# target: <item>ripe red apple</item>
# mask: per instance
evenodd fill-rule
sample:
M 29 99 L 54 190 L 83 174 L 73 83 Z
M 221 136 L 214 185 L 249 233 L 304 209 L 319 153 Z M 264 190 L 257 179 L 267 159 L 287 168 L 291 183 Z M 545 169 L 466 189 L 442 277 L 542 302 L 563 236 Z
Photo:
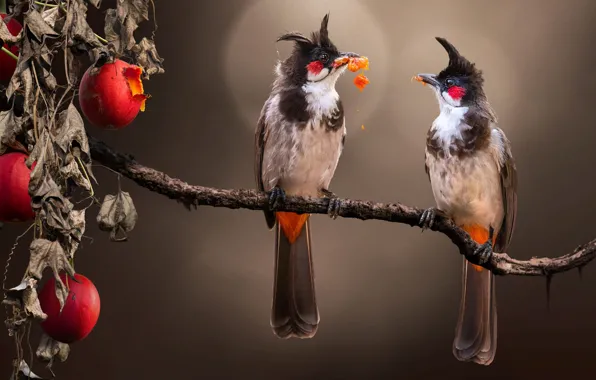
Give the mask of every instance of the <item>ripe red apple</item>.
M 84 339 L 94 328 L 98 320 L 100 312 L 100 298 L 97 290 L 93 283 L 83 275 L 76 273 L 74 278 L 79 282 L 75 282 L 72 278 L 68 277 L 64 273 L 60 275 L 62 282 L 68 286 L 70 290 L 61 313 L 59 301 L 55 293 L 55 278 L 51 278 L 45 283 L 38 296 L 43 312 L 48 315 L 47 319 L 41 323 L 41 327 L 47 335 L 57 341 L 65 343 L 72 343 Z
M 18 152 L 11 152 L 0 156 L 0 221 L 5 222 L 23 222 L 35 219 L 35 214 L 31 206 L 31 200 L 28 190 L 31 170 L 26 166 L 25 161 L 28 155 Z M 32 168 L 36 167 L 34 162 Z
M 11 78 L 16 68 L 17 61 L 12 57 L 2 51 L 0 54 L 0 82 L 7 83 Z M 22 28 L 22 26 L 16 19 L 12 18 L 6 25 L 10 33 L 14 36 L 18 35 Z M 18 56 L 19 50 L 17 46 L 10 47 L 5 43 L 3 47 L 10 51 L 14 54 Z M 3 20 L 8 15 L 5 13 L 0 13 Z
M 84 74 L 79 87 L 79 102 L 83 113 L 90 123 L 98 127 L 106 129 L 120 129 L 130 124 L 136 117 L 139 111 L 145 111 L 145 102 L 148 97 L 143 91 L 143 85 L 141 80 L 142 68 L 125 62 L 116 58 L 113 63 L 106 63 L 97 70 L 93 65 Z

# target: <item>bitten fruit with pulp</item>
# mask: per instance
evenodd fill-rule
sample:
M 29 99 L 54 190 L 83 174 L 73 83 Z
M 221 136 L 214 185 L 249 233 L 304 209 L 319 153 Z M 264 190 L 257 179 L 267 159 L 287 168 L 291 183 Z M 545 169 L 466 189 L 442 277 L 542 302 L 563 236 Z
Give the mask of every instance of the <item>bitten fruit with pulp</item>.
M 113 63 L 106 63 L 98 68 L 94 66 L 89 67 L 83 76 L 79 88 L 79 102 L 83 113 L 90 123 L 98 127 L 106 129 L 120 129 L 128 125 L 135 119 L 139 112 L 145 110 L 145 102 L 149 96 L 144 93 L 143 85 L 141 80 L 142 68 L 125 62 L 116 58 Z

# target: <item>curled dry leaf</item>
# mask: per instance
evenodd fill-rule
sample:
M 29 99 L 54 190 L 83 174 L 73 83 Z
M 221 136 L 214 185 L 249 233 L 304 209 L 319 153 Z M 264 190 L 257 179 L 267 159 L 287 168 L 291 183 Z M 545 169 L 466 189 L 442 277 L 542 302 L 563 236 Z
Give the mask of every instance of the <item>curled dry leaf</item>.
M 12 17 L 17 17 L 21 15 L 24 8 L 25 10 L 29 4 L 29 0 L 13 0 L 10 2 L 6 2 Z
M 37 281 L 34 277 L 27 276 L 19 285 L 6 291 L 6 298 L 3 302 L 4 304 L 16 306 L 25 312 L 29 316 L 40 321 L 46 320 L 47 316 L 42 309 L 38 298 L 37 287 Z
M 38 238 L 33 241 L 30 246 L 30 259 L 27 273 L 37 279 L 41 279 L 45 268 L 50 267 L 56 280 L 56 296 L 60 304 L 60 311 L 64 307 L 65 301 L 68 294 L 68 290 L 65 285 L 61 280 L 59 276 L 60 272 L 64 271 L 72 277 L 75 273 L 71 265 L 61 244 L 57 241 L 50 241 L 46 239 Z
M 42 169 L 36 170 L 42 165 L 38 162 L 31 174 L 30 188 L 29 189 L 32 196 L 32 207 L 42 218 L 45 222 L 45 225 L 50 228 L 55 232 L 59 232 L 63 235 L 70 235 L 72 228 L 70 221 L 69 214 L 73 209 L 73 205 L 61 192 L 48 170 Z
M 69 236 L 65 236 L 64 244 L 67 258 L 72 260 L 78 247 L 80 243 L 86 227 L 85 214 L 85 209 L 80 210 L 72 210 L 69 215 L 69 223 L 71 228 Z
M 76 184 L 84 188 L 89 192 L 91 189 L 91 183 L 87 180 L 87 176 L 92 177 L 90 167 L 91 161 L 88 141 L 82 117 L 72 102 L 71 102 L 67 108 L 59 114 L 58 121 L 59 131 L 55 139 L 55 142 L 61 150 L 63 165 L 60 169 L 62 175 L 66 178 L 72 178 Z M 77 158 L 79 158 L 82 164 L 88 167 L 82 168 L 79 164 Z
M 34 9 L 30 9 L 26 14 L 24 19 L 25 27 L 30 34 L 29 35 L 33 36 L 38 43 L 44 42 L 45 38 L 54 38 L 58 36 L 54 29 L 48 24 L 41 13 Z
M 0 22 L 0 39 L 6 43 L 9 44 L 14 44 L 18 42 L 22 36 L 22 30 L 17 36 L 13 36 L 8 29 L 7 25 L 6 24 L 7 21 L 3 21 L 5 22 Z
M 38 347 L 36 353 L 37 358 L 45 362 L 48 362 L 48 366 L 49 368 L 53 363 L 55 357 L 62 362 L 66 361 L 69 355 L 70 351 L 70 347 L 68 344 L 59 342 L 53 339 L 43 332 Z
M 22 145 L 17 141 L 17 137 L 23 133 L 24 129 L 24 122 L 23 118 L 18 117 L 11 111 L 2 111 L 0 114 L 0 155 L 5 153 L 7 149 L 12 148 L 12 149 L 23 150 Z
M 154 41 L 144 37 L 139 43 L 133 46 L 132 51 L 139 66 L 143 67 L 143 79 L 148 79 L 151 75 L 164 73 L 163 64 L 163 58 L 161 58 L 157 52 Z
M 31 67 L 29 64 L 29 58 L 27 58 L 27 52 L 25 49 L 21 49 L 16 69 L 12 77 L 5 94 L 7 99 L 11 99 L 15 93 L 19 91 L 23 92 L 23 107 L 25 115 L 32 115 L 31 109 L 31 105 L 34 98 L 33 89 L 33 77 Z
M 108 194 L 105 197 L 97 217 L 97 222 L 101 231 L 110 231 L 110 239 L 115 242 L 126 241 L 128 232 L 132 231 L 138 219 L 138 215 L 131 197 L 128 192 L 119 191 L 117 195 Z M 123 237 L 117 238 L 118 233 L 122 233 Z
M 138 28 L 138 24 L 144 20 L 148 20 L 148 5 L 150 0 L 119 0 L 116 9 L 110 9 L 106 12 L 104 32 L 105 37 L 114 48 L 117 54 L 121 54 L 132 49 L 135 44 L 134 31 Z
M 81 45 L 86 46 L 85 50 L 102 47 L 102 45 L 86 20 L 87 16 L 87 4 L 85 0 L 70 0 L 64 23 L 61 32 L 71 37 L 69 44 L 71 47 L 76 45 L 79 50 Z
M 90 182 L 81 171 L 81 167 L 76 158 L 72 154 L 68 153 L 65 158 L 64 165 L 60 169 L 60 175 L 65 179 L 71 179 L 78 186 L 90 192 L 92 187 Z
M 56 23 L 59 18 L 63 17 L 63 13 L 62 12 L 61 7 L 50 7 L 52 8 L 47 8 L 43 11 L 42 12 L 42 17 L 45 22 L 55 31 L 54 27 Z
M 34 373 L 29 366 L 23 359 L 19 363 L 18 368 L 15 364 L 16 374 L 14 371 L 11 376 L 10 380 L 15 380 L 38 379 L 43 379 L 43 378 Z

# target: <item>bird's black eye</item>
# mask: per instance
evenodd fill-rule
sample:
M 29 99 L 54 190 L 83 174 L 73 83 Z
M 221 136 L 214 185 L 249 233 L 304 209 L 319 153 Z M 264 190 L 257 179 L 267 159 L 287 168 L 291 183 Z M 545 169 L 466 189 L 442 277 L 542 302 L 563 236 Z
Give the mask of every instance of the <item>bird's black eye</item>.
M 455 81 L 453 79 L 449 78 L 445 81 L 446 86 L 449 87 L 453 86 L 455 85 Z
M 322 53 L 320 56 L 319 60 L 324 63 L 328 62 L 329 58 L 329 55 L 325 53 Z

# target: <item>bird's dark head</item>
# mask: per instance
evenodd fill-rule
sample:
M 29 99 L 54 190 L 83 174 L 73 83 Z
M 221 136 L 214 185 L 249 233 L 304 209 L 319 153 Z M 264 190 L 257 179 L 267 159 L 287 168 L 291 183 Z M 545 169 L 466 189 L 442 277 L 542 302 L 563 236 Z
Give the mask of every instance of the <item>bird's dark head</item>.
M 338 78 L 345 70 L 347 62 L 338 64 L 334 62 L 339 58 L 346 57 L 360 57 L 355 53 L 340 52 L 330 38 L 328 30 L 329 14 L 326 14 L 323 19 L 319 30 L 312 33 L 310 39 L 299 32 L 293 32 L 287 33 L 279 37 L 277 41 L 293 41 L 295 44 L 292 54 L 284 61 L 280 63 L 279 69 L 284 76 L 294 84 L 301 85 L 311 82 L 327 82 L 331 85 L 334 85 Z
M 482 72 L 476 68 L 474 64 L 461 55 L 455 47 L 445 39 L 437 36 L 436 39 L 444 48 L 447 52 L 449 57 L 449 62 L 446 68 L 441 71 L 438 75 L 432 74 L 418 74 L 416 79 L 431 86 L 435 92 L 441 106 L 448 105 L 452 107 L 469 106 L 477 102 L 485 97 L 483 89 L 483 79 Z

